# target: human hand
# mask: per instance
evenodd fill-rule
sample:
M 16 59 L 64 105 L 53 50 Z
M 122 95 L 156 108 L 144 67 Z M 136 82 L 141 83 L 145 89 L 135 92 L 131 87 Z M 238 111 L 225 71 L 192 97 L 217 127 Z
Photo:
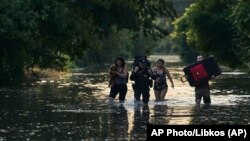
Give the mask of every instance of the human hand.
M 156 78 L 155 82 L 156 80 L 156 82 L 160 82 L 160 78 Z
M 137 65 L 134 70 L 134 72 L 136 72 L 140 69 L 139 68 Z
M 171 84 L 171 87 L 174 88 L 174 84 Z

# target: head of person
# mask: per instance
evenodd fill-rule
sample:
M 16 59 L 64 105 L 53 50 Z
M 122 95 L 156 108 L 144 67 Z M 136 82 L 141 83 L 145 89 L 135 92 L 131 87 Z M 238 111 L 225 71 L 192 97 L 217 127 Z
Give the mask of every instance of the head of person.
M 164 67 L 164 63 L 165 63 L 163 59 L 158 59 L 157 63 L 157 67 L 162 68 Z
M 115 66 L 120 67 L 124 67 L 125 65 L 125 60 L 121 57 L 117 57 L 115 60 Z
M 147 67 L 147 63 L 148 63 L 146 59 L 141 59 L 139 63 L 139 67 L 142 69 L 146 69 Z
M 198 55 L 196 59 L 197 61 L 198 62 L 203 60 L 203 56 L 202 55 Z

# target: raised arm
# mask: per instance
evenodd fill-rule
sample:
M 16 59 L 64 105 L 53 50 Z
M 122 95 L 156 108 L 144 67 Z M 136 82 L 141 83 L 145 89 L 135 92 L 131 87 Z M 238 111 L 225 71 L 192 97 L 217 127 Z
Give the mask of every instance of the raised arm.
M 135 81 L 137 76 L 137 72 L 139 71 L 139 67 L 135 67 L 134 71 L 133 69 L 131 75 L 130 76 L 130 80 Z

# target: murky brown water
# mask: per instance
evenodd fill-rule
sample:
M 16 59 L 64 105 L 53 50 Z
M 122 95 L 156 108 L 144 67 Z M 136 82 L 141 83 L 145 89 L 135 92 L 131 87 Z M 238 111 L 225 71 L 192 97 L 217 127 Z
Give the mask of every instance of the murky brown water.
M 181 83 L 178 78 L 183 74 L 182 71 L 183 66 L 180 65 L 178 56 L 160 56 L 165 59 L 170 72 L 174 76 L 175 88 L 170 88 L 166 97 L 166 101 L 160 102 L 154 102 L 155 98 L 152 89 L 148 106 L 139 106 L 134 104 L 131 83 L 129 81 L 126 102 L 122 105 L 117 101 L 113 104 L 107 104 L 106 102 L 109 92 L 107 77 L 107 68 L 89 68 L 74 70 L 74 73 L 68 79 L 50 80 L 45 80 L 21 87 L 0 87 L 0 115 L 0 140 L 96 140 L 146 140 L 146 125 L 149 124 L 242 124 L 250 124 L 250 89 L 249 84 L 250 76 L 246 74 L 237 72 L 225 72 L 215 80 L 211 82 L 212 88 L 211 92 L 212 104 L 210 108 L 204 108 L 199 112 L 195 111 L 194 98 L 194 88 L 190 87 L 187 83 Z M 159 56 L 151 56 L 151 61 L 156 60 Z

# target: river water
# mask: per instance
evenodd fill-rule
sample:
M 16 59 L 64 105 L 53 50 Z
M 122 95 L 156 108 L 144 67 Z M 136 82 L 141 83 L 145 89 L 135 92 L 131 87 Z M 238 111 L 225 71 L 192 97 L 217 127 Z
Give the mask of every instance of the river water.
M 183 83 L 178 78 L 183 75 L 182 71 L 183 67 L 180 62 L 179 56 L 151 56 L 150 59 L 153 63 L 159 58 L 166 60 L 167 66 L 174 80 L 175 88 L 173 89 L 169 87 L 166 97 L 166 101 L 159 102 L 155 102 L 152 87 L 150 93 L 150 100 L 148 106 L 136 105 L 134 102 L 131 80 L 128 84 L 128 91 L 125 104 L 120 104 L 117 99 L 111 104 L 107 103 L 107 98 L 109 93 L 107 72 L 109 67 L 94 67 L 90 68 L 74 69 L 69 76 L 60 78 L 56 80 L 45 79 L 20 86 L 10 86 L 0 87 L 0 141 L 3 140 L 146 140 L 146 130 L 147 124 L 160 125 L 177 125 L 204 124 L 208 125 L 219 124 L 250 124 L 250 75 L 237 71 L 223 71 L 222 75 L 211 81 L 211 96 L 212 102 L 211 106 L 207 108 L 202 108 L 200 112 L 195 109 L 194 92 L 194 88 L 189 86 L 187 82 Z

